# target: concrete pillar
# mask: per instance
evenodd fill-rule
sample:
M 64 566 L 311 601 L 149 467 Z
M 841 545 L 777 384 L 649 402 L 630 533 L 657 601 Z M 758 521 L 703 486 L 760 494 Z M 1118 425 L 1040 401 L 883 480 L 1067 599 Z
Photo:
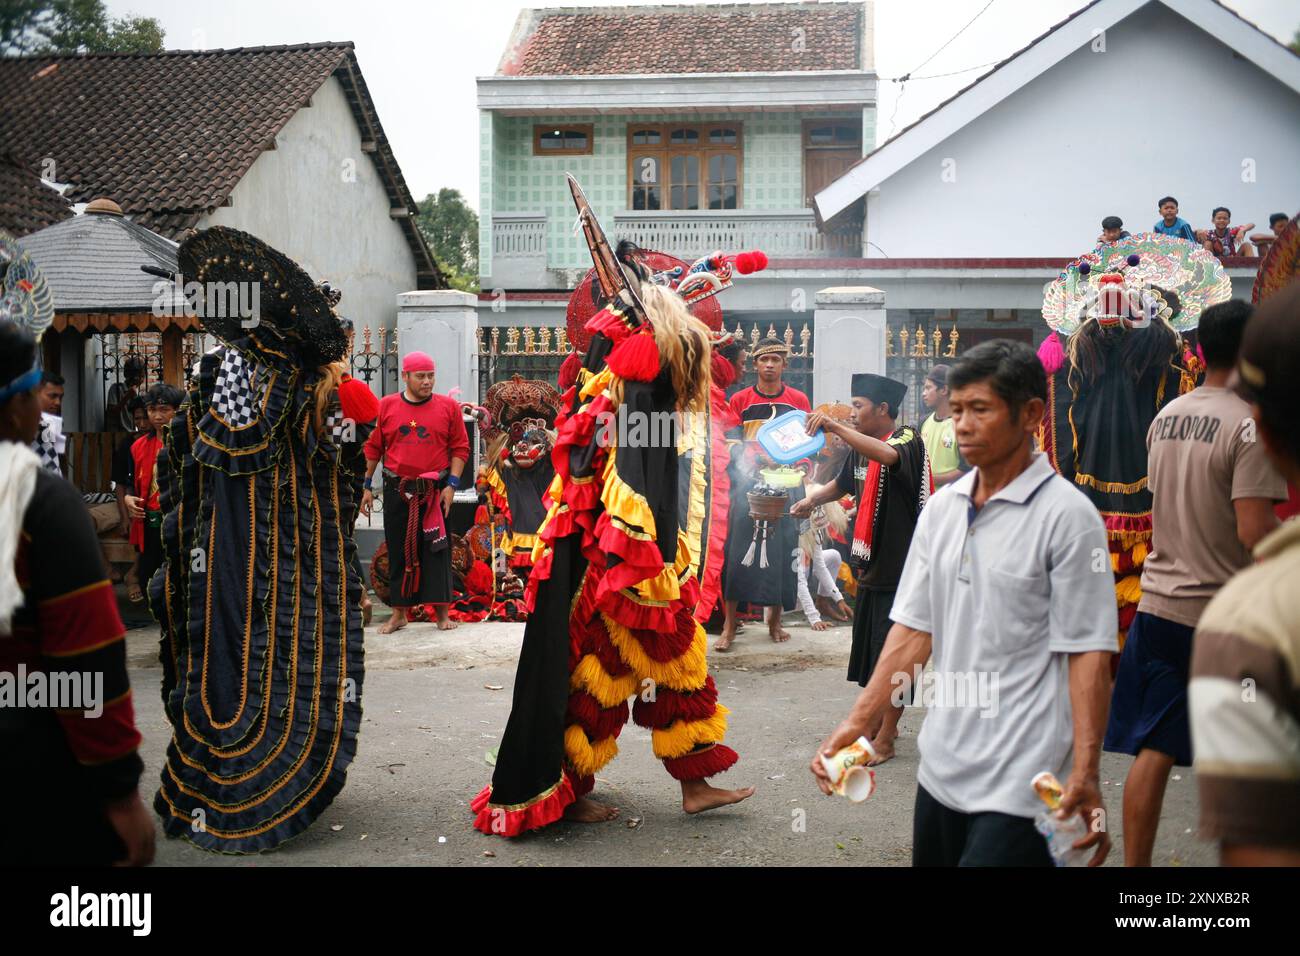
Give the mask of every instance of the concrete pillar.
M 886 374 L 886 317 L 883 292 L 870 286 L 826 288 L 815 295 L 813 397 L 813 406 L 832 401 L 849 402 L 852 373 Z
M 478 402 L 477 299 L 473 294 L 454 290 L 400 292 L 397 296 L 398 317 L 397 322 L 399 356 L 403 357 L 411 351 L 424 351 L 433 358 L 436 366 L 435 390 L 446 394 L 459 385 L 461 401 Z

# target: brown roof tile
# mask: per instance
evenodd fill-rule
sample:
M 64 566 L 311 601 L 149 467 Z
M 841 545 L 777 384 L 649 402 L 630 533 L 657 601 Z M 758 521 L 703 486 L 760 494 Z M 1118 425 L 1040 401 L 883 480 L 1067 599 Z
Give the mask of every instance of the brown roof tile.
M 393 208 L 409 208 L 412 216 L 399 220 L 415 259 L 421 288 L 445 288 L 445 282 L 414 223 L 416 207 L 382 129 L 350 42 L 208 51 L 168 51 L 157 54 L 105 54 L 0 58 L 0 140 L 31 162 L 53 161 L 56 181 L 70 184 L 64 198 L 77 203 L 110 195 L 135 222 L 177 240 L 206 213 L 225 203 L 239 181 L 280 130 L 332 74 L 339 79 L 364 139 L 375 139 L 373 158 Z
M 538 9 L 523 13 L 532 23 L 522 25 L 522 37 L 504 59 L 500 73 L 520 76 L 762 72 L 799 72 L 861 69 L 862 63 L 860 47 L 863 7 L 862 3 L 776 3 L 762 4 L 692 5 L 673 7 L 607 7 Z
M 0 155 L 0 229 L 15 237 L 21 237 L 68 218 L 73 215 L 70 205 L 57 191 L 42 182 L 36 167 L 23 162 L 11 153 Z

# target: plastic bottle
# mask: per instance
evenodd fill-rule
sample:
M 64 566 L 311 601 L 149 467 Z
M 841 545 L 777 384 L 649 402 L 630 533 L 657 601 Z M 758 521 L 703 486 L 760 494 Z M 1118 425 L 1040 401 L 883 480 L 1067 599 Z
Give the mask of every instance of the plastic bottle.
M 1036 793 L 1049 809 L 1034 818 L 1035 829 L 1046 838 L 1050 854 L 1056 866 L 1086 866 L 1092 854 L 1092 849 L 1075 849 L 1073 844 L 1087 835 L 1088 829 L 1082 818 L 1076 814 L 1066 819 L 1059 818 L 1056 813 L 1061 804 L 1063 789 L 1053 773 L 1045 771 L 1034 777 L 1031 783 Z

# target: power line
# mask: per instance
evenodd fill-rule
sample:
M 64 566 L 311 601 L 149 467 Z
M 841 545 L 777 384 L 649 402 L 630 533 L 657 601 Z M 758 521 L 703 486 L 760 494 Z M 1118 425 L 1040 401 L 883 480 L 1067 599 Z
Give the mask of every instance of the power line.
M 899 90 L 890 119 L 890 129 L 887 139 L 893 135 L 896 127 L 896 119 L 900 103 L 905 91 L 905 85 L 908 80 L 913 78 L 912 74 L 918 71 L 934 59 L 983 15 L 996 0 L 989 0 L 986 4 L 964 25 L 940 47 L 924 61 L 911 71 L 892 81 L 899 84 Z M 932 77 L 916 77 L 916 79 L 923 79 L 936 78 Z
M 930 62 L 936 57 L 953 42 L 983 15 L 992 5 L 995 0 L 988 0 L 984 7 L 933 54 L 911 72 L 918 71 Z M 904 75 L 900 80 L 904 81 L 910 77 L 910 73 Z

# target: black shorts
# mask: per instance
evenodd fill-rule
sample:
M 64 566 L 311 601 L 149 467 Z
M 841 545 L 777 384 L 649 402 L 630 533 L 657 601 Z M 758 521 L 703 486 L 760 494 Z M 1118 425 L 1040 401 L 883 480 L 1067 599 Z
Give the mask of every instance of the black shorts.
M 865 687 L 882 653 L 892 622 L 889 617 L 896 594 L 893 590 L 888 591 L 872 590 L 859 586 L 855 600 L 855 607 L 852 628 L 852 642 L 847 679 Z
M 1176 766 L 1192 766 L 1192 752 L 1187 693 L 1194 628 L 1147 613 L 1139 611 L 1130 626 L 1116 676 L 1103 748 L 1108 752 L 1136 755 L 1143 749 L 1151 749 L 1172 757 Z
M 963 813 L 949 808 L 939 802 L 918 784 L 914 810 L 913 833 L 913 867 L 953 866 L 968 867 L 1050 867 L 1054 865 L 1045 838 L 1036 830 L 1032 819 L 998 812 Z

